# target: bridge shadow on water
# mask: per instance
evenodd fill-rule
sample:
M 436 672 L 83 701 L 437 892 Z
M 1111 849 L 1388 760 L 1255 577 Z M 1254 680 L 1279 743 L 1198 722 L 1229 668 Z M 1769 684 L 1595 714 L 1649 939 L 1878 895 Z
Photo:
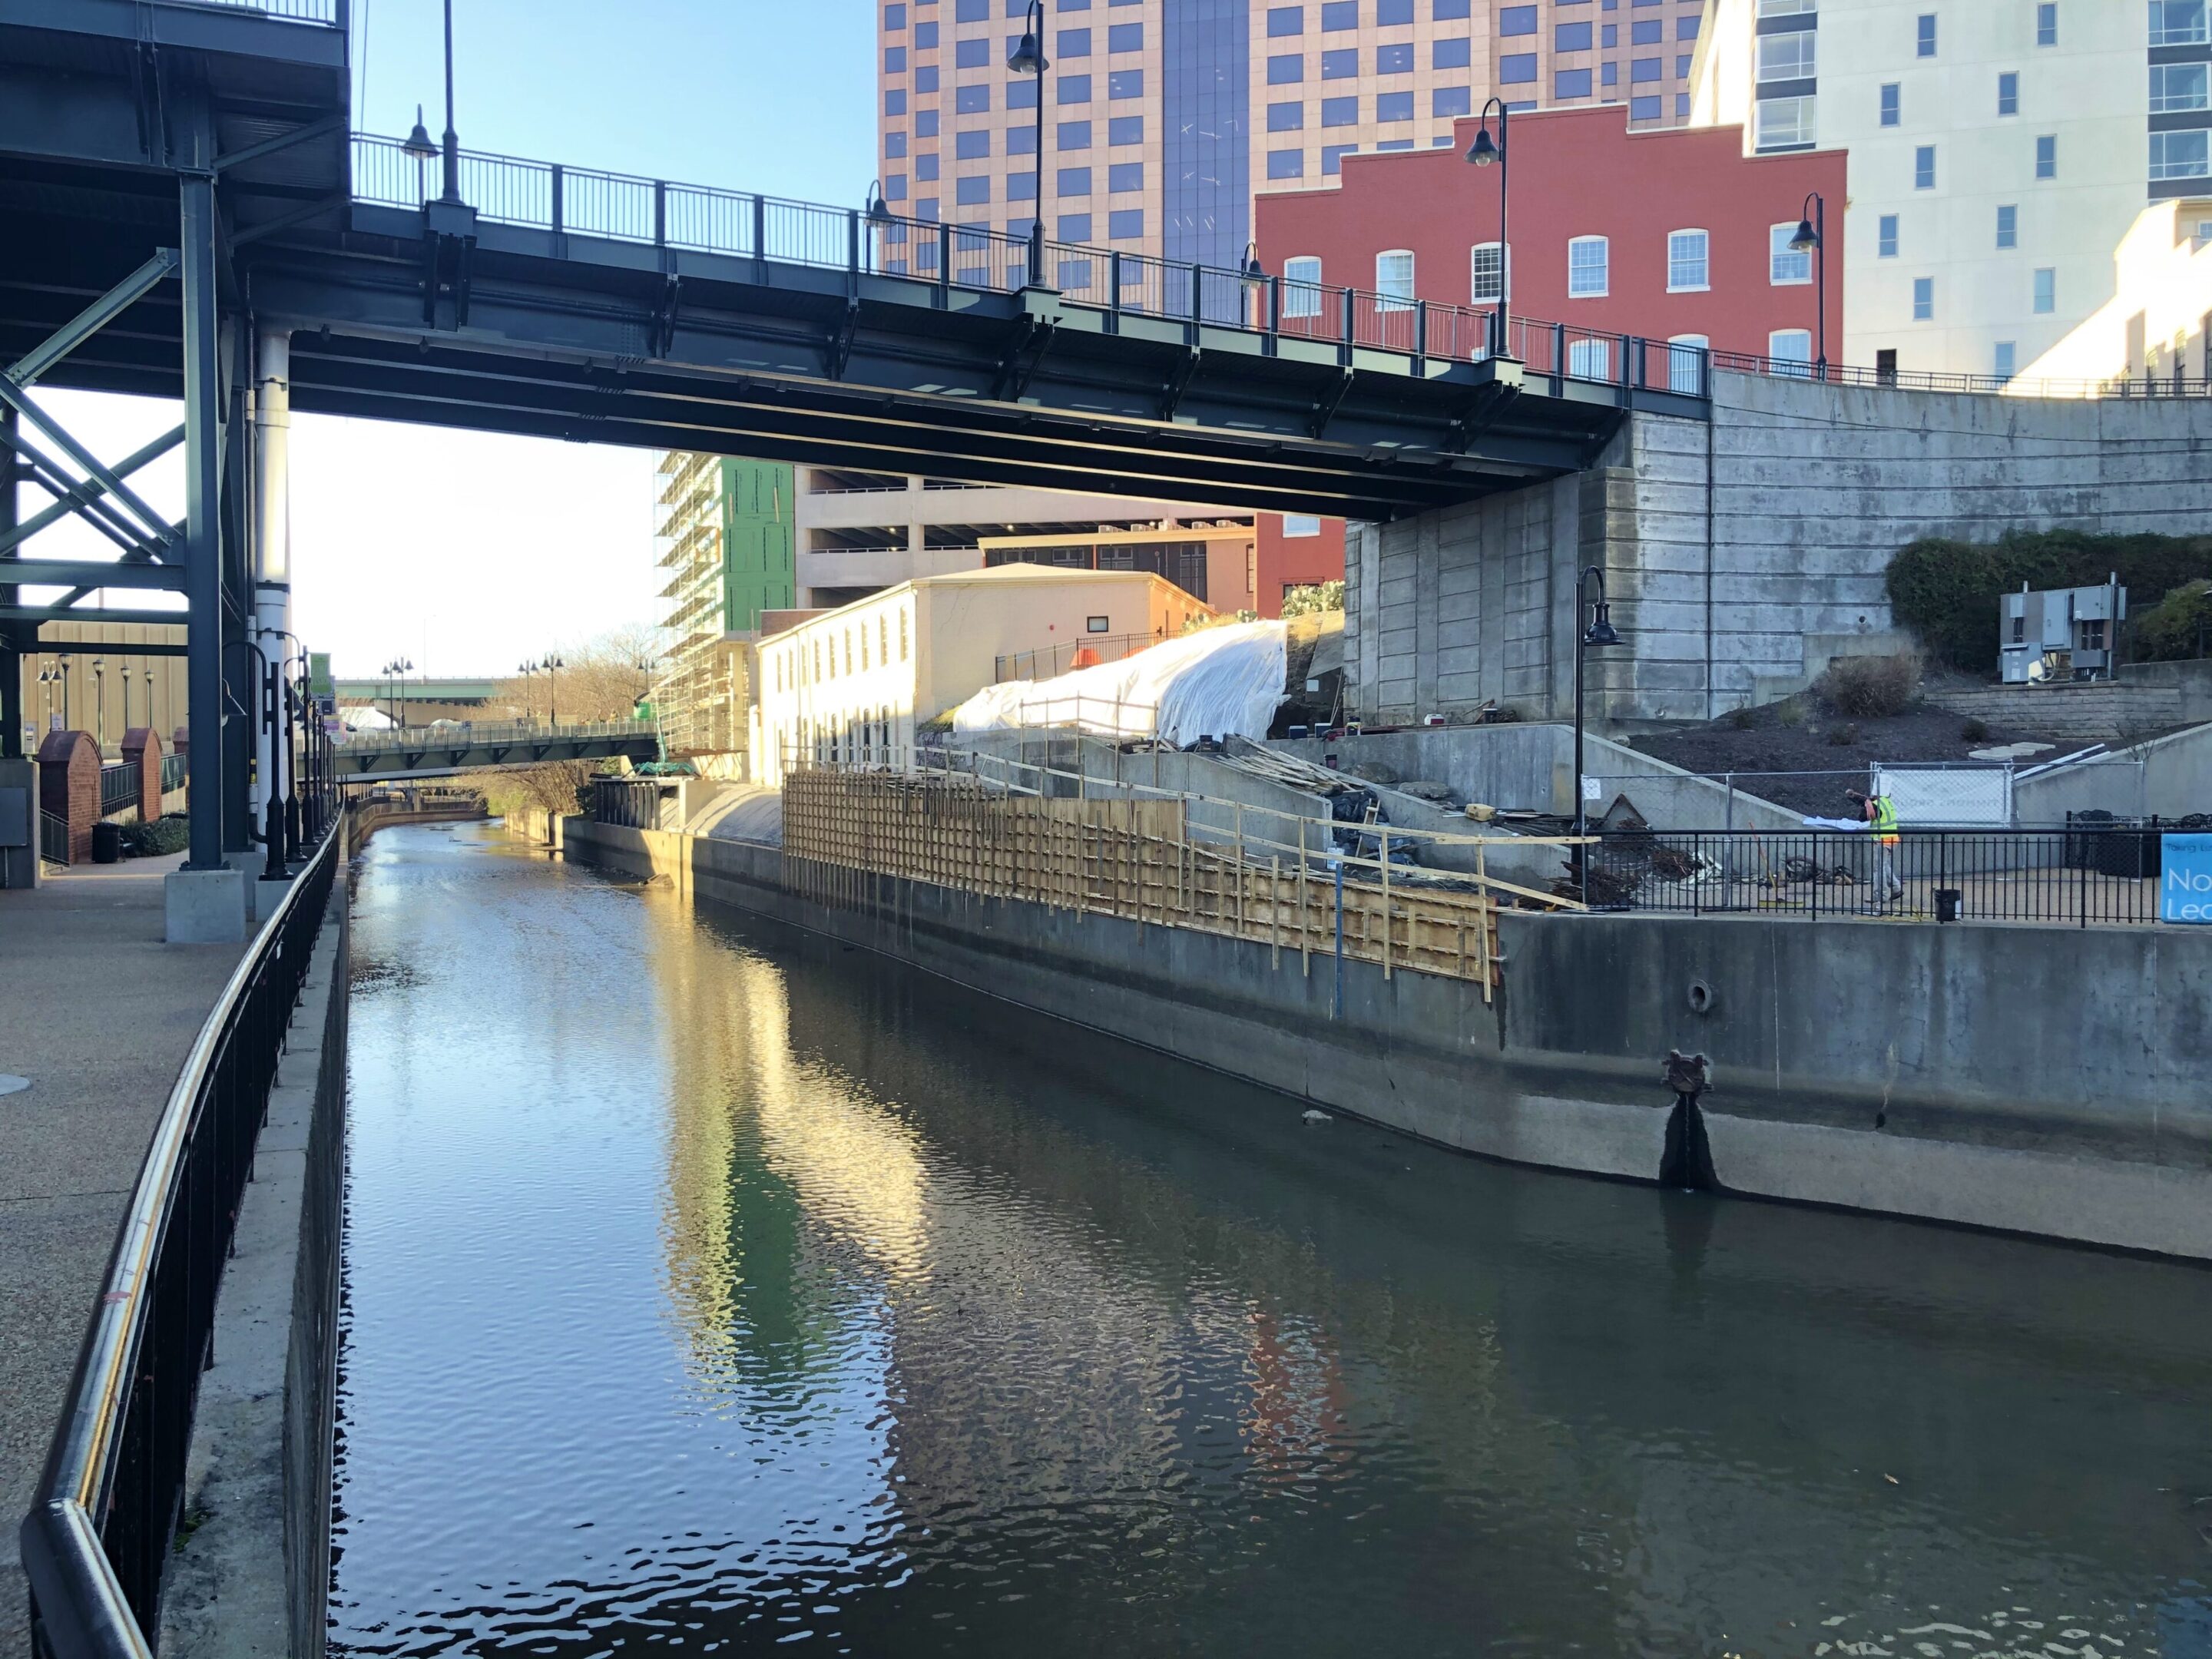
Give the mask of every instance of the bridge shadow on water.
M 471 830 L 386 832 L 365 856 L 356 901 L 353 1207 L 336 1643 L 347 1652 L 604 1650 L 658 1641 L 747 1651 L 792 1638 L 851 1653 L 1387 1652 L 2206 1654 L 2206 1602 L 2212 1275 L 2023 1242 L 1493 1167 L 1344 1120 L 1310 1126 L 1297 1103 L 808 935 L 540 860 Z

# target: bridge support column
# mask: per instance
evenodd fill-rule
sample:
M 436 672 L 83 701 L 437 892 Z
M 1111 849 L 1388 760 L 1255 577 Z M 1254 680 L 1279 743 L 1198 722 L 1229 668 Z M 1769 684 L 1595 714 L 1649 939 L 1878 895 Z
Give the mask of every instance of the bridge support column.
M 289 505 L 289 330 L 262 330 L 258 332 L 252 422 L 253 439 L 249 521 L 253 600 L 253 635 L 265 664 L 273 668 L 283 663 L 292 647 L 292 629 Z M 271 800 L 281 805 L 288 790 L 283 771 L 289 762 L 280 732 L 258 717 L 263 704 L 257 700 L 256 757 L 252 807 L 253 823 L 266 836 Z
M 35 641 L 37 628 L 0 623 L 0 890 L 34 887 L 40 878 L 36 768 L 25 757 L 21 642 L 27 638 Z M 3 440 L 14 434 L 17 416 L 12 407 L 0 406 L 0 536 L 17 525 L 16 455 Z M 16 603 L 16 587 L 0 584 L 0 608 Z
M 167 939 L 174 943 L 233 943 L 245 937 L 247 899 L 244 873 L 226 860 L 224 845 L 225 763 L 222 577 L 220 335 L 216 290 L 215 179 L 210 172 L 182 174 L 179 187 L 186 474 L 188 775 L 189 848 L 187 863 L 166 879 Z

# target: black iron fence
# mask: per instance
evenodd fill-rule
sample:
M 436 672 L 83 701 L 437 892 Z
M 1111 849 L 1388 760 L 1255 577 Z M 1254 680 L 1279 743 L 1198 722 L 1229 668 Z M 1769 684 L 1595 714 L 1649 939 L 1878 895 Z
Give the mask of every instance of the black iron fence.
M 125 763 L 103 766 L 100 775 L 100 817 L 107 817 L 139 805 L 139 769 L 136 764 Z
M 1905 830 L 1889 845 L 1868 832 L 1809 830 L 1607 833 L 1589 850 L 1587 866 L 1565 877 L 1585 886 L 1591 909 L 1698 914 L 1795 914 L 1810 919 L 1871 915 L 1925 921 L 2016 921 L 2079 926 L 2153 924 L 2159 921 L 2163 829 L 2154 821 L 2139 827 L 2077 827 L 2051 830 Z
M 58 816 L 41 810 L 40 813 L 40 855 L 43 861 L 64 866 L 70 862 L 70 836 L 67 820 Z
M 199 1378 L 210 1360 L 217 1292 L 288 1027 L 324 920 L 344 836 L 326 835 L 278 911 L 251 945 L 203 1026 L 161 1115 L 107 1271 L 33 1510 L 20 1529 L 21 1554 L 30 1581 L 34 1647 L 47 1659 L 105 1659 L 152 1652 L 163 1566 L 176 1539 Z

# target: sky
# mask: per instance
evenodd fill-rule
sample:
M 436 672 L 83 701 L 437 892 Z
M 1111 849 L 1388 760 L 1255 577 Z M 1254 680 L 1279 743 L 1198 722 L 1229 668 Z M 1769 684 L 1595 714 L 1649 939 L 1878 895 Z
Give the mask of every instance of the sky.
M 434 677 L 507 675 L 521 662 L 628 624 L 658 623 L 664 577 L 654 566 L 654 453 L 301 414 L 293 421 L 291 514 L 296 631 L 343 676 L 372 676 L 396 656 Z M 454 0 L 456 128 L 463 148 L 826 203 L 861 205 L 874 171 L 874 0 Z M 434 138 L 443 126 L 441 0 L 353 0 L 356 127 L 404 137 L 420 102 Z M 181 419 L 176 404 L 55 392 L 40 401 L 100 457 L 117 459 Z M 182 517 L 182 458 L 174 453 L 134 479 L 153 506 Z M 26 552 L 44 556 L 92 556 L 99 543 L 72 526 L 42 533 Z M 24 490 L 26 514 L 46 504 L 42 492 Z

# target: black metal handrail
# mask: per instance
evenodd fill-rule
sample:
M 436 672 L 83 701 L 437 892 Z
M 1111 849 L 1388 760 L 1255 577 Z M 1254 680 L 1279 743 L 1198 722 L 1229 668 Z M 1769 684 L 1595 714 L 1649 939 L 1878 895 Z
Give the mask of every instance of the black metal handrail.
M 229 978 L 195 1041 L 160 1116 L 110 1261 L 33 1507 L 20 1528 L 21 1553 L 30 1581 L 34 1646 L 46 1659 L 123 1659 L 152 1655 L 162 1574 L 179 1521 L 198 1380 L 210 1359 L 217 1291 L 277 1067 L 278 1054 L 324 920 L 345 836 L 343 817 L 322 842 Z
M 138 804 L 140 775 L 137 765 L 127 762 L 103 766 L 100 775 L 100 816 L 105 818 Z
M 67 820 L 58 816 L 41 810 L 40 813 L 40 854 L 44 861 L 66 866 L 70 861 L 70 834 Z
M 1562 872 L 1568 883 L 1585 882 L 1591 909 L 1703 915 L 1747 914 L 1799 915 L 1809 920 L 1875 915 L 1906 920 L 2031 922 L 2075 927 L 2158 924 L 2163 835 L 2198 830 L 2199 820 L 2172 823 L 2153 819 L 2139 825 L 2074 824 L 2063 829 L 1903 829 L 1888 848 L 1869 830 L 1609 830 L 1588 852 L 1586 870 Z

